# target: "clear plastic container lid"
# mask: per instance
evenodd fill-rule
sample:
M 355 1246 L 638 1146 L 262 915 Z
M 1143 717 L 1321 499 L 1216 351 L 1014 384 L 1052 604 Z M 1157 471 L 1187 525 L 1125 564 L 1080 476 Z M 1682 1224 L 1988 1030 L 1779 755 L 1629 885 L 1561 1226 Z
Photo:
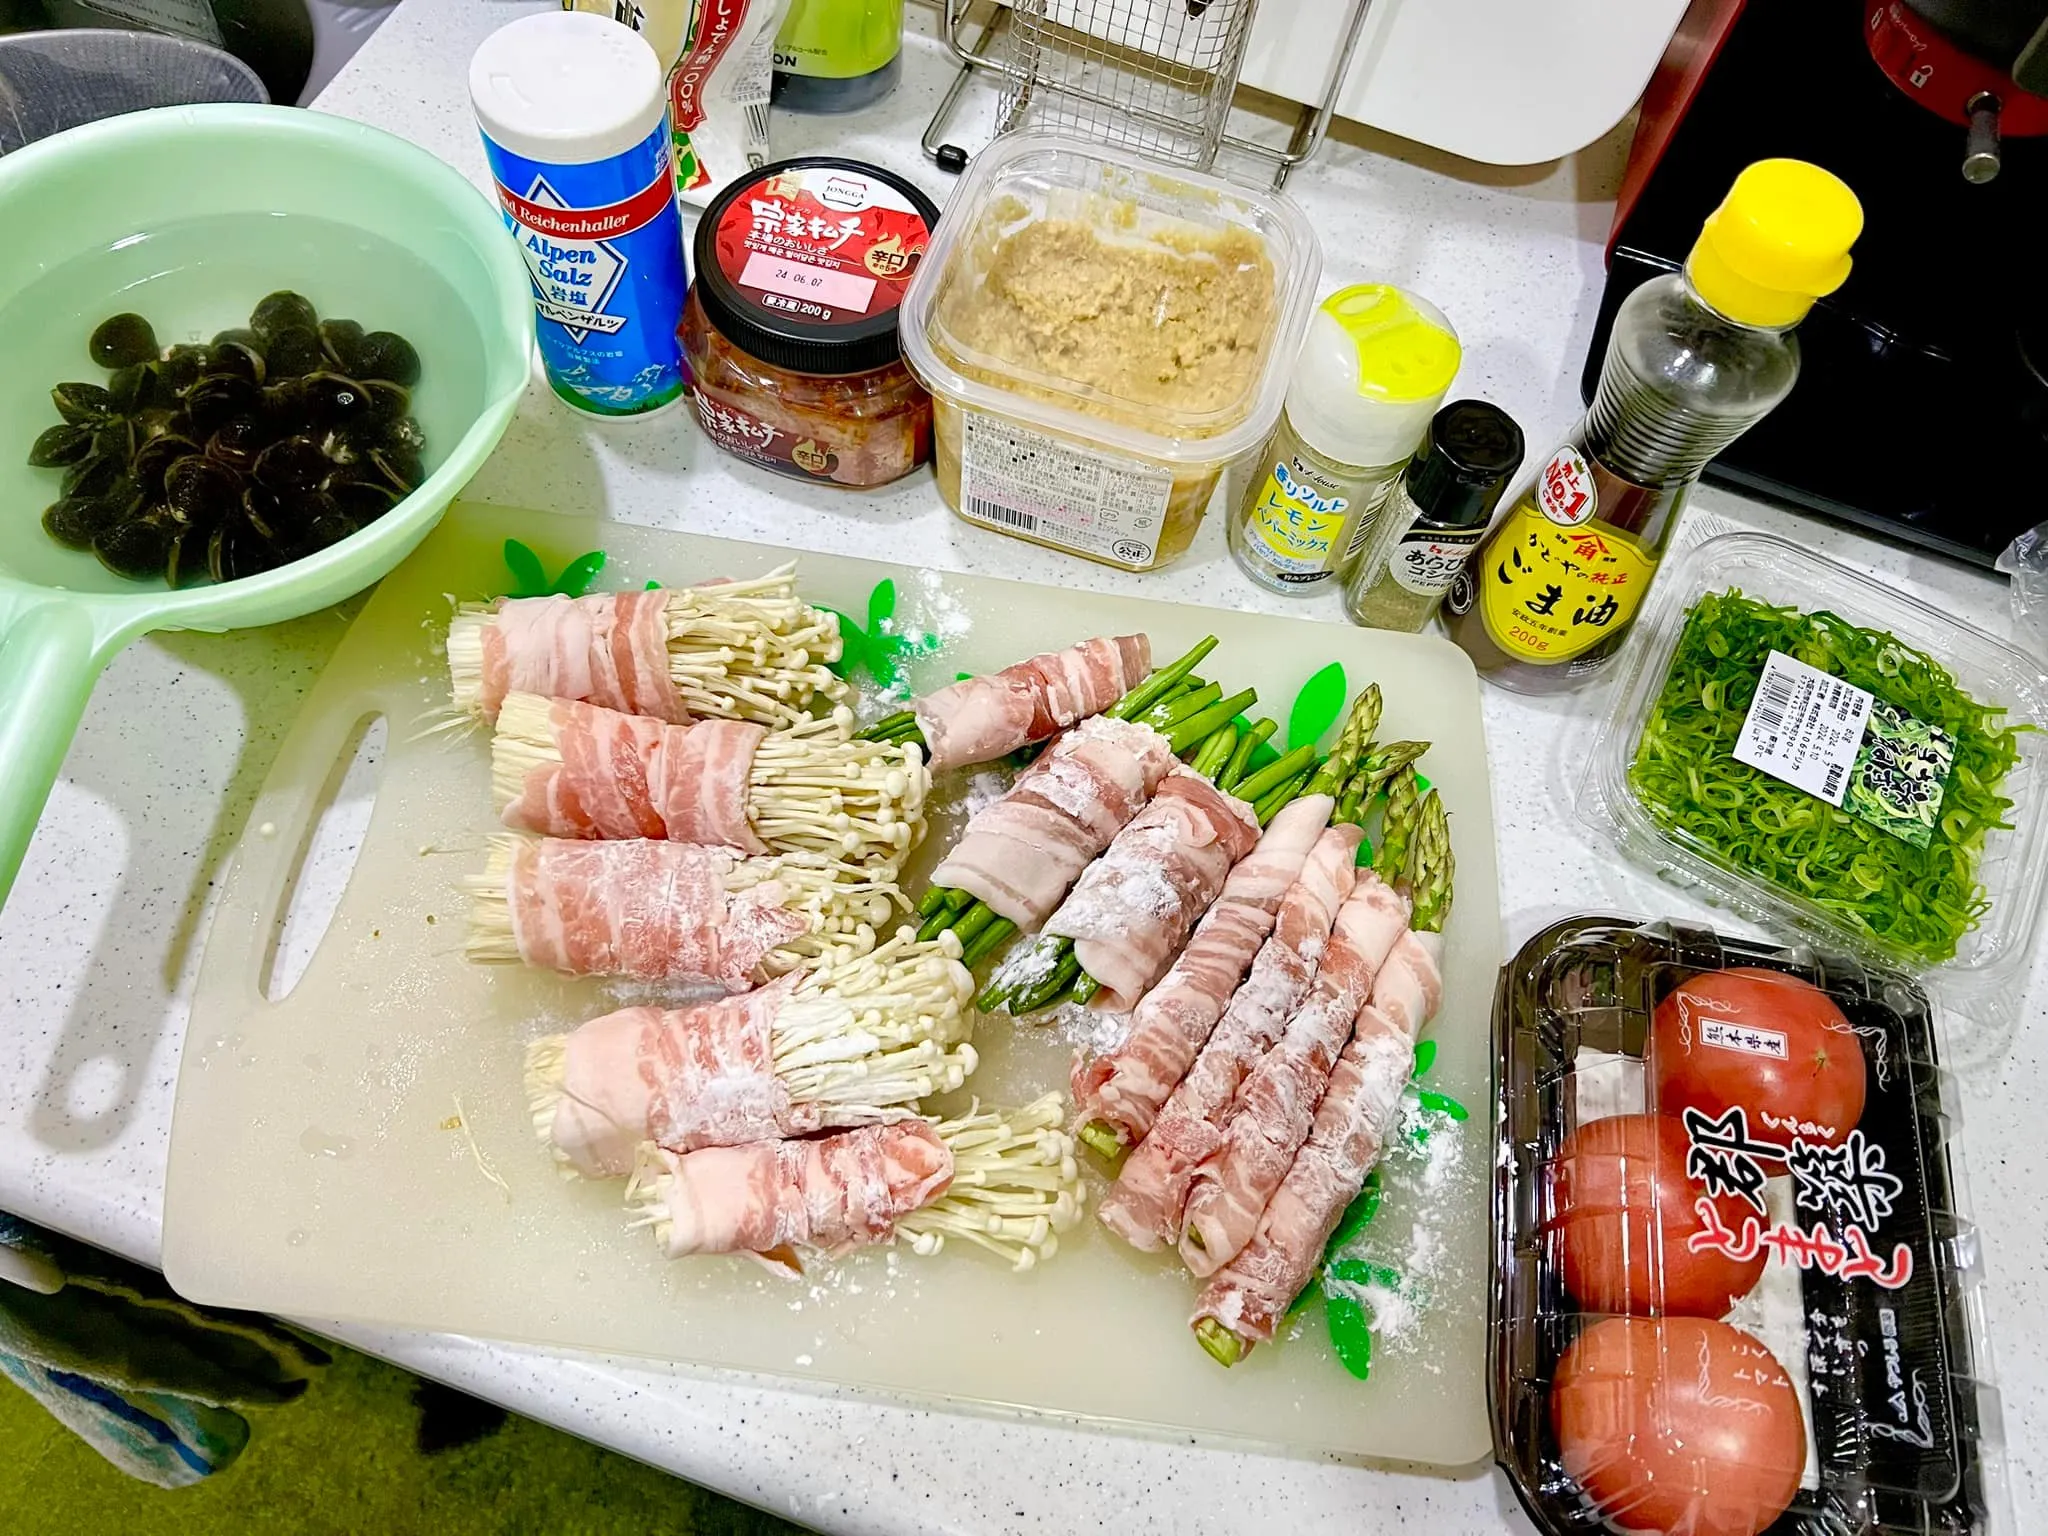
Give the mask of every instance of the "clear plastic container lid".
M 1261 443 L 1278 418 L 1315 291 L 1322 255 L 1306 216 L 1290 200 L 1191 172 L 1170 170 L 1117 150 L 1045 134 L 1023 133 L 1000 138 L 977 157 L 945 211 L 927 257 L 902 305 L 905 360 L 931 391 L 951 402 L 1170 464 L 1216 465 Z
M 1774 930 L 1789 929 L 1926 978 L 1959 1025 L 1952 1037 L 1959 1059 L 1994 1057 L 2010 1039 L 2039 914 L 2047 859 L 2048 674 L 2012 646 L 1781 538 L 1742 532 L 1708 539 L 1669 564 L 1652 596 L 1578 797 L 1579 815 L 1638 861 Z
M 1582 915 L 1538 933 L 1503 970 L 1494 1015 L 1497 1076 L 1491 1386 L 1495 1453 L 1537 1528 L 1554 1536 L 1600 1529 L 1783 1536 L 1922 1536 L 2010 1530 L 2011 1508 L 1982 1301 L 1981 1249 L 1964 1194 L 1954 1082 L 1938 1060 L 1936 1019 L 1926 994 L 1911 978 L 1837 954 L 1728 939 L 1702 928 Z

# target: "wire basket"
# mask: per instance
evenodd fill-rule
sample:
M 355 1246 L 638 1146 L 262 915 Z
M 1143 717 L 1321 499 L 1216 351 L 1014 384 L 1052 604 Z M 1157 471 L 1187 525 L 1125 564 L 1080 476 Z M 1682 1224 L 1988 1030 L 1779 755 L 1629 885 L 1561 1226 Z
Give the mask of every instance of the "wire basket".
M 1201 169 L 1209 168 L 1221 143 L 1257 0 L 1012 0 L 1010 57 L 997 119 L 1003 132 L 1029 125 L 1128 148 L 1153 158 Z

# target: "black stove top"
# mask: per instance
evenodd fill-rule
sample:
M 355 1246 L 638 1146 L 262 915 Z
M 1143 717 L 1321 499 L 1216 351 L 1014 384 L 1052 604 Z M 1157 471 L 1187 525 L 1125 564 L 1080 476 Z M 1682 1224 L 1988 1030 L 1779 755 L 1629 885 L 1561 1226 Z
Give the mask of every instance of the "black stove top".
M 1969 185 L 1959 173 L 1964 131 L 1905 99 L 1867 57 L 1855 0 L 1775 0 L 1746 8 L 1616 240 L 1607 288 L 1583 382 L 1590 399 L 1615 309 L 1634 286 L 1681 264 L 1703 221 L 1745 164 L 1774 155 L 1808 159 L 1844 177 L 1867 214 L 1850 280 L 1801 323 L 1802 377 L 1788 400 L 1710 466 L 1706 478 L 1987 567 L 2015 534 L 2048 518 L 2048 256 L 2037 228 L 2048 221 L 2048 140 L 2008 140 L 2001 174 L 1988 185 Z

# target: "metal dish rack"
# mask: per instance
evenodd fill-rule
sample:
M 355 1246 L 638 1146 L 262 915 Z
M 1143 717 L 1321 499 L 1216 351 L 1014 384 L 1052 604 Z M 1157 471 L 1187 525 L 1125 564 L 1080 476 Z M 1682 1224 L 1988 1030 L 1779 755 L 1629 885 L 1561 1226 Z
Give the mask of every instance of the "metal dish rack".
M 1163 161 L 1207 170 L 1222 147 L 1272 162 L 1274 188 L 1321 147 L 1372 0 L 1352 0 L 1321 101 L 1302 108 L 1284 149 L 1228 134 L 1225 128 L 1258 0 L 944 0 L 943 37 L 962 69 L 926 128 L 922 147 L 943 169 L 963 170 L 967 156 L 946 140 L 946 130 L 961 95 L 975 74 L 992 74 L 999 80 L 998 134 L 1031 124 L 1092 141 L 1116 144 Z M 971 45 L 964 39 L 975 10 L 982 10 L 979 34 Z

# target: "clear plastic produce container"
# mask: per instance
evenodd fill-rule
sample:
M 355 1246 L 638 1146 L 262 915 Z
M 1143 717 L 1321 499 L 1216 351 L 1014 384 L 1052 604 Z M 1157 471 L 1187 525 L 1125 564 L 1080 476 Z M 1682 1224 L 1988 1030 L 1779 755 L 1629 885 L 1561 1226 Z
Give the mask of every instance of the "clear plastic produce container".
M 1661 573 L 1577 798 L 1580 816 L 1636 861 L 1777 933 L 1790 931 L 1923 977 L 1949 1014 L 1956 1059 L 1979 1063 L 2002 1052 L 2018 1016 L 2048 867 L 2048 674 L 2015 647 L 1779 537 L 1738 532 L 1705 540 Z
M 1490 1395 L 1495 1453 L 1536 1527 L 1555 1536 L 1602 1530 L 1784 1536 L 1927 1536 L 2012 1529 L 1999 1401 L 1987 1350 L 1979 1241 L 1963 1187 L 1955 1084 L 1938 1060 L 1934 1010 L 1914 980 L 1843 955 L 1727 939 L 1703 928 L 1582 915 L 1538 933 L 1503 969 L 1495 1002 L 1496 1134 Z
M 1320 248 L 1304 215 L 1290 200 L 1057 136 L 1028 133 L 1002 137 L 977 157 L 949 205 L 902 307 L 904 358 L 935 399 L 935 466 L 946 503 L 969 522 L 1123 569 L 1152 570 L 1185 552 L 1224 469 L 1263 442 L 1278 418 L 1321 270 Z

